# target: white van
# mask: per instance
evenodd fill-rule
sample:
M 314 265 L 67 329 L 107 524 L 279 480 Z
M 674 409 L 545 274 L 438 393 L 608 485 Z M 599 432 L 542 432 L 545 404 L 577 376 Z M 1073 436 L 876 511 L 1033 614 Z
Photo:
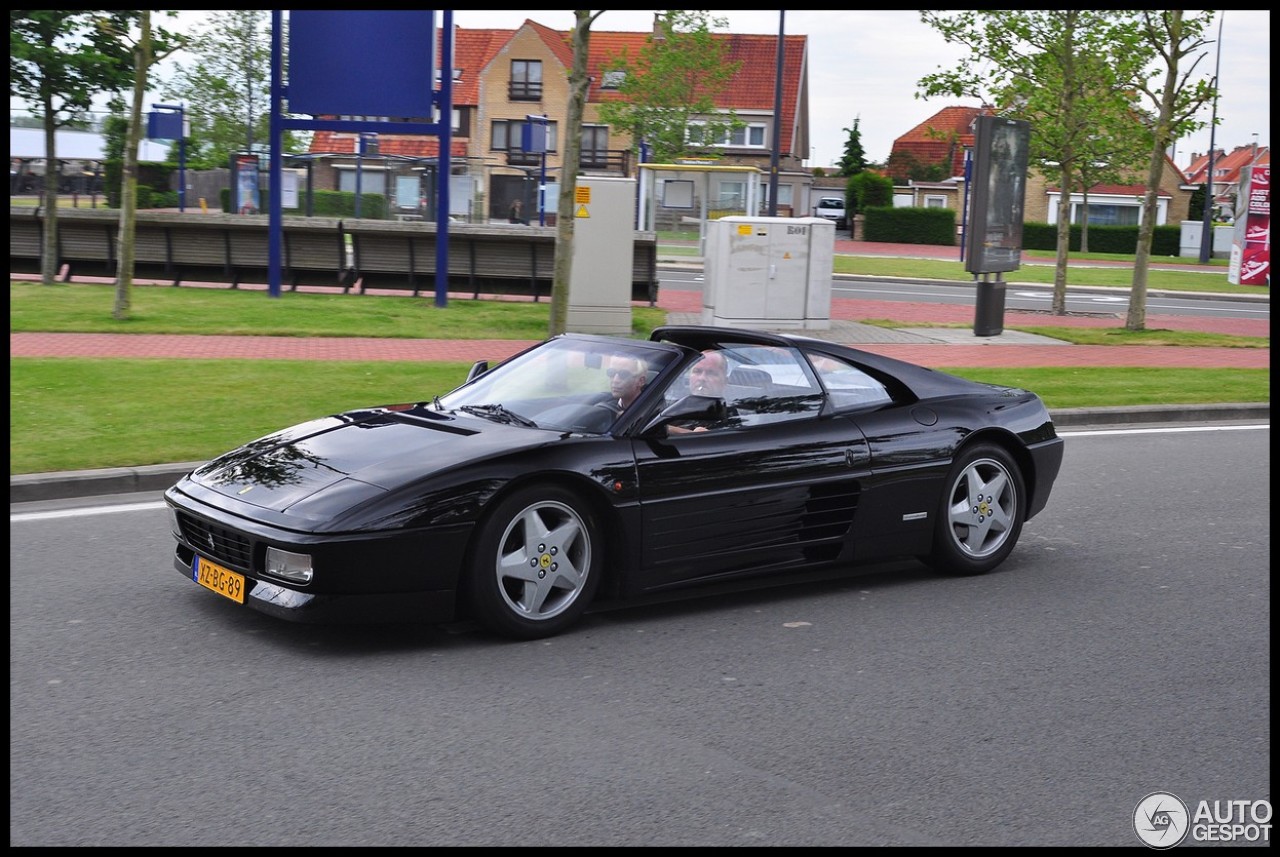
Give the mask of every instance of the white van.
M 814 211 L 814 216 L 835 221 L 835 228 L 840 229 L 848 229 L 844 197 L 836 197 L 823 197 L 819 199 Z

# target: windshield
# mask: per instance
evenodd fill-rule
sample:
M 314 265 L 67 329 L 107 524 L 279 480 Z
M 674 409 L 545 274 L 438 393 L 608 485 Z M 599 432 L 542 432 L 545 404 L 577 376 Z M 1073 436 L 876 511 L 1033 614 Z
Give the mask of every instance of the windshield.
M 675 351 L 640 341 L 587 337 L 559 337 L 498 365 L 468 384 L 436 400 L 436 408 L 513 425 L 565 431 L 604 432 L 642 396 L 651 381 L 677 356 Z
M 844 201 L 837 198 L 824 198 L 820 200 L 819 207 L 823 208 L 844 209 Z

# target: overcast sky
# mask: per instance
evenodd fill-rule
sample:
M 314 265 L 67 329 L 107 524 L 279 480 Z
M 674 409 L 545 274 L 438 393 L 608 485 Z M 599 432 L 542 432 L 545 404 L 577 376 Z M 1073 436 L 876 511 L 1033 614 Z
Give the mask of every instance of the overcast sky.
M 866 159 L 883 163 L 896 138 L 951 104 L 974 104 L 978 102 L 936 98 L 916 99 L 919 79 L 941 68 L 951 68 L 964 52 L 921 22 L 917 11 L 712 11 L 715 16 L 727 19 L 732 32 L 771 34 L 807 35 L 809 40 L 810 166 L 831 166 L 841 157 L 848 130 L 857 117 Z M 1270 67 L 1270 13 L 1265 11 L 1227 11 L 1222 21 L 1219 120 L 1214 142 L 1220 150 L 1253 144 L 1256 131 L 1259 145 L 1269 145 Z M 573 11 L 453 11 L 453 24 L 465 28 L 516 28 L 527 18 L 558 30 L 569 30 L 574 24 Z M 593 25 L 593 31 L 651 31 L 654 11 L 605 11 Z M 1193 153 L 1208 152 L 1210 136 L 1207 128 L 1176 144 L 1175 164 L 1186 167 Z M 1215 43 L 1195 71 L 1212 78 L 1218 48 L 1216 20 L 1209 36 Z M 1206 106 L 1201 119 L 1208 123 L 1212 108 Z
M 808 166 L 833 166 L 841 156 L 848 130 L 857 118 L 867 160 L 882 163 L 889 154 L 894 140 L 949 105 L 977 103 L 945 98 L 916 99 L 919 79 L 941 68 L 951 68 L 964 53 L 921 22 L 917 11 L 774 11 L 714 11 L 713 15 L 727 19 L 732 32 L 776 35 L 781 28 L 786 34 L 809 36 L 810 143 Z M 1213 76 L 1215 63 L 1220 59 L 1221 96 L 1216 107 L 1219 121 L 1213 142 L 1223 151 L 1254 144 L 1269 145 L 1270 99 L 1270 12 L 1233 10 L 1222 13 L 1222 40 L 1217 43 L 1218 21 L 1210 27 L 1211 46 L 1195 72 L 1207 79 Z M 453 11 L 453 23 L 462 28 L 517 28 L 527 18 L 560 31 L 574 26 L 573 11 Z M 655 11 L 609 11 L 604 12 L 593 25 L 593 31 L 651 32 Z M 1175 143 L 1174 162 L 1185 169 L 1194 153 L 1206 153 L 1211 136 L 1208 127 Z M 183 30 L 204 12 L 183 12 L 178 19 Z M 1208 124 L 1213 108 L 1206 104 L 1200 117 Z

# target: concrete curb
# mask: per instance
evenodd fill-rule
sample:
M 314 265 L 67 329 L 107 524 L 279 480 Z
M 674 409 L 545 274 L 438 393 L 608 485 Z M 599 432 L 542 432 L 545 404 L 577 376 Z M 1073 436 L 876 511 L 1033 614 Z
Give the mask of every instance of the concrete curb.
M 1244 421 L 1254 422 L 1269 421 L 1269 402 L 1260 403 L 1180 405 L 1150 405 L 1063 409 L 1050 410 L 1056 428 L 1076 428 L 1084 426 L 1127 425 L 1166 423 L 1185 425 L 1196 425 L 1221 422 Z
M 10 504 L 142 492 L 162 492 L 175 483 L 178 479 L 205 462 L 180 463 L 90 470 L 11 475 L 10 488 Z M 1165 423 L 1190 425 L 1234 421 L 1269 421 L 1269 403 L 1247 403 L 1243 404 L 1211 404 L 1187 406 L 1170 406 L 1162 405 L 1065 409 L 1051 411 L 1057 428 Z

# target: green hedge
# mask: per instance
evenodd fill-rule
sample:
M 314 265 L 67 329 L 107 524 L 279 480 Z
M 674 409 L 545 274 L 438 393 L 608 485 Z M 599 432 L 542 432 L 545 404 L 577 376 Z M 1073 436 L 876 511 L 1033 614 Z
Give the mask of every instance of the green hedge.
M 875 242 L 900 243 L 932 245 L 956 245 L 956 211 L 943 208 L 873 206 L 864 209 L 864 240 Z
M 297 209 L 284 209 L 284 215 L 347 218 L 355 218 L 355 192 L 350 192 L 318 190 L 314 192 L 313 206 L 308 213 L 306 190 L 298 193 L 299 203 Z M 388 219 L 386 196 L 379 193 L 362 193 L 362 205 L 360 215 L 361 219 Z M 230 213 L 231 193 L 229 187 L 220 190 L 220 204 L 223 211 Z M 265 214 L 268 210 L 268 190 L 264 188 L 260 190 L 259 212 Z
M 1137 249 L 1139 226 L 1102 226 L 1090 225 L 1089 230 L 1089 252 L 1127 254 L 1135 254 Z M 1023 248 L 1056 252 L 1058 225 L 1043 223 L 1025 223 L 1023 227 Z M 1181 225 L 1155 226 L 1151 251 L 1151 256 L 1180 256 Z M 1080 225 L 1070 225 L 1069 251 L 1080 252 L 1081 230 Z
M 170 175 L 177 170 L 169 165 L 157 162 L 139 162 L 138 167 L 138 180 L 136 205 L 138 209 L 167 208 L 178 206 L 178 196 L 176 191 L 170 190 Z M 120 191 L 123 175 L 123 162 L 119 160 L 106 160 L 103 166 L 103 184 L 108 208 L 118 208 L 120 203 Z
M 943 208 L 899 207 L 870 207 L 865 209 L 864 240 L 878 242 L 938 245 L 955 245 L 957 241 L 956 212 Z M 1139 226 L 1089 226 L 1089 251 L 1099 253 L 1136 254 Z M 1023 249 L 1057 252 L 1057 225 L 1027 222 L 1023 226 Z M 1151 256 L 1178 257 L 1181 251 L 1181 225 L 1166 225 L 1155 227 L 1152 243 Z M 1073 224 L 1070 228 L 1069 251 L 1080 252 L 1081 227 Z

